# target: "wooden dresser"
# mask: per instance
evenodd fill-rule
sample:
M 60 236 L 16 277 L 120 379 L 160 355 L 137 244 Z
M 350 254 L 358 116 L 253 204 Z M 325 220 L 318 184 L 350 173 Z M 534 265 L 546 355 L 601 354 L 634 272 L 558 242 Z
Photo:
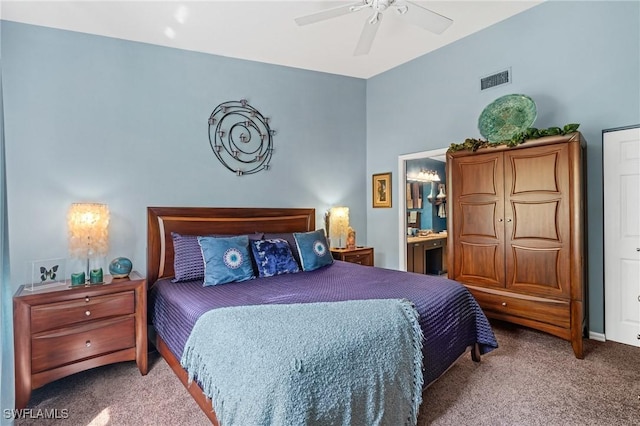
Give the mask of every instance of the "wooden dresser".
M 110 276 L 105 276 L 105 284 L 71 287 L 64 284 L 47 289 L 31 291 L 22 286 L 17 291 L 13 299 L 14 320 L 16 408 L 24 408 L 28 403 L 32 390 L 65 376 L 99 366 L 122 361 L 135 360 L 142 375 L 147 375 L 146 281 L 133 271 L 128 278 L 114 279 Z
M 586 297 L 584 257 L 585 253 L 584 150 L 584 141 L 578 132 L 563 136 L 554 136 L 531 140 L 512 148 L 504 146 L 480 149 L 476 152 L 463 151 L 447 153 L 447 180 L 449 188 L 449 215 L 448 267 L 449 277 L 466 285 L 489 317 L 505 320 L 538 329 L 570 341 L 577 359 L 583 357 L 584 304 Z
M 368 266 L 374 266 L 374 251 L 373 247 L 356 247 L 355 249 L 335 248 L 331 249 L 331 252 L 334 259 L 363 265 Z

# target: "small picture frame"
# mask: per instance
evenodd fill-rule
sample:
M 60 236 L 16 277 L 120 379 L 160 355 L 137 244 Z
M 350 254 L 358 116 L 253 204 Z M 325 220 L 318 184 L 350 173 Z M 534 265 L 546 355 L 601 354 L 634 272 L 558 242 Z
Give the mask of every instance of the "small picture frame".
M 54 258 L 52 259 L 32 260 L 29 265 L 31 280 L 31 285 L 26 285 L 25 289 L 33 291 L 53 286 L 57 286 L 61 284 L 66 284 L 66 276 L 65 272 L 66 258 Z
M 372 208 L 388 208 L 392 207 L 392 192 L 391 171 L 386 173 L 374 174 L 372 176 Z

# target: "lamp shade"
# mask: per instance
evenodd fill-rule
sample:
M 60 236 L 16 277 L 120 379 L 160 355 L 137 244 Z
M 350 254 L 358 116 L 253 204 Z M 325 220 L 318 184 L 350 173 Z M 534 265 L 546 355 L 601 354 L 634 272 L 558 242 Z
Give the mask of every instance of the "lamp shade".
M 109 221 L 109 210 L 107 204 L 89 203 L 73 203 L 70 208 L 67 217 L 69 232 L 69 252 L 72 257 L 81 258 L 88 258 L 98 256 L 106 256 L 109 249 L 108 227 Z
M 334 207 L 330 209 L 330 228 L 332 236 L 334 235 L 338 238 L 332 238 L 332 241 L 338 241 L 340 246 L 344 240 L 345 241 L 342 237 L 346 235 L 349 227 L 349 207 Z

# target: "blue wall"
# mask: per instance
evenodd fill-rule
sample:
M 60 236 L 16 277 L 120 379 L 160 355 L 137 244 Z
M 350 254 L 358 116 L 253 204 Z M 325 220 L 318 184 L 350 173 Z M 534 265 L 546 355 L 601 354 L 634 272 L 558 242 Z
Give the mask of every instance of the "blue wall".
M 602 129 L 640 123 L 640 2 L 589 1 L 581 2 L 550 1 L 537 6 L 489 28 L 368 80 L 367 87 L 367 174 L 390 170 L 397 174 L 399 155 L 448 147 L 452 142 L 459 143 L 470 137 L 478 138 L 477 119 L 483 108 L 496 98 L 509 93 L 523 93 L 532 97 L 537 104 L 538 116 L 534 126 L 540 128 L 578 122 L 587 142 L 588 244 L 589 327 L 592 332 L 604 333 L 603 272 Z M 398 205 L 390 209 L 368 209 L 368 244 L 375 246 L 379 266 L 398 268 L 398 225 Z M 511 84 L 483 91 L 479 91 L 479 78 L 511 66 L 513 79 Z
M 399 214 L 397 202 L 391 209 L 372 209 L 370 180 L 373 173 L 392 171 L 397 182 L 398 155 L 442 148 L 479 135 L 476 126 L 478 115 L 489 102 L 507 93 L 526 93 L 538 103 L 537 128 L 577 122 L 588 142 L 587 157 L 589 247 L 588 252 L 590 330 L 603 333 L 602 197 L 601 130 L 640 122 L 640 8 L 639 2 L 586 1 L 580 2 L 548 1 L 480 32 L 368 80 L 350 78 L 3 21 L 2 46 L 11 266 L 14 287 L 27 280 L 26 265 L 31 260 L 66 256 L 66 210 L 73 201 L 106 201 L 112 210 L 110 257 L 131 256 L 136 269 L 144 271 L 146 234 L 145 207 L 152 205 L 251 206 L 316 207 L 319 227 L 325 210 L 334 205 L 350 206 L 350 218 L 361 242 L 375 247 L 377 266 L 398 268 Z M 222 102 L 244 98 L 270 118 L 277 132 L 271 171 L 237 178 L 219 164 L 209 149 L 205 121 L 215 106 Z M 511 66 L 514 83 L 480 92 L 478 78 Z
M 2 21 L 2 47 L 5 111 L 5 129 L 12 280 L 15 287 L 31 278 L 26 266 L 31 260 L 67 257 L 66 213 L 72 202 L 93 201 L 108 203 L 111 213 L 109 259 L 118 256 L 131 257 L 135 268 L 144 274 L 146 261 L 146 206 L 316 207 L 316 226 L 323 227 L 322 214 L 332 205 L 350 206 L 350 220 L 362 244 L 366 244 L 365 85 L 364 80 L 222 57 L 97 36 Z M 219 103 L 243 98 L 272 120 L 270 124 L 277 132 L 274 138 L 275 151 L 268 171 L 240 178 L 221 166 L 209 147 L 207 118 Z

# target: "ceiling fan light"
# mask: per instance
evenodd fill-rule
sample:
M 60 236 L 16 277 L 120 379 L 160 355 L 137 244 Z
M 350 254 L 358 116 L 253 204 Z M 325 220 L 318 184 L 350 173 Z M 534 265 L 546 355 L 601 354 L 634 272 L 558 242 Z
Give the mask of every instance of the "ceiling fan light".
M 385 10 L 393 6 L 398 14 L 403 16 L 410 23 L 437 34 L 442 33 L 452 24 L 452 20 L 417 4 L 409 0 L 361 0 L 302 16 L 294 19 L 298 25 L 306 25 L 362 10 L 370 7 L 373 13 L 366 21 L 353 54 L 355 56 L 365 55 L 369 53 Z

